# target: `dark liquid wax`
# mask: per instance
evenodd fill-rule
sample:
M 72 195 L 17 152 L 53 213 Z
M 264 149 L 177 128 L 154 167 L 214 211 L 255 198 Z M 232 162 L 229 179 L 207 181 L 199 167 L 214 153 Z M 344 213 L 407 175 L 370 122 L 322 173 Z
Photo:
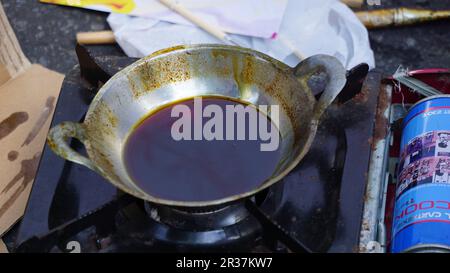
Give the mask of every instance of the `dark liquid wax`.
M 270 141 L 261 141 L 258 134 L 258 140 L 248 140 L 248 133 L 245 140 L 186 140 L 175 141 L 171 135 L 171 127 L 178 117 L 171 117 L 172 106 L 179 104 L 187 105 L 191 110 L 191 125 L 192 139 L 194 134 L 194 100 L 190 99 L 164 108 L 151 115 L 136 126 L 127 139 L 124 150 L 124 158 L 127 170 L 130 176 L 139 187 L 152 196 L 164 199 L 180 201 L 209 201 L 224 198 L 254 190 L 272 175 L 280 158 L 279 148 L 272 152 L 260 151 L 260 144 Z M 235 105 L 241 103 L 225 99 L 210 97 L 202 97 L 202 108 L 210 104 L 218 105 L 224 110 L 226 105 Z M 274 125 L 270 126 L 270 120 L 263 114 L 258 112 L 268 124 L 268 129 L 277 130 Z M 225 139 L 225 110 L 224 115 L 223 130 Z M 203 125 L 211 118 L 203 117 Z M 246 119 L 246 132 L 248 132 L 248 119 Z M 235 118 L 235 135 L 237 130 Z

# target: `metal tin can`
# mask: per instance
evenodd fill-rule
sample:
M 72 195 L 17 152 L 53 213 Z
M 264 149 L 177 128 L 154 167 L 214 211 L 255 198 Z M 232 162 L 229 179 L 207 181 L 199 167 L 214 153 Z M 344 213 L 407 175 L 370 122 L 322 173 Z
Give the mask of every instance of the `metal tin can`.
M 429 97 L 420 101 L 411 107 L 403 122 L 403 130 L 400 149 L 401 153 L 398 168 L 396 195 L 392 235 L 393 236 L 391 252 L 450 252 L 450 95 Z

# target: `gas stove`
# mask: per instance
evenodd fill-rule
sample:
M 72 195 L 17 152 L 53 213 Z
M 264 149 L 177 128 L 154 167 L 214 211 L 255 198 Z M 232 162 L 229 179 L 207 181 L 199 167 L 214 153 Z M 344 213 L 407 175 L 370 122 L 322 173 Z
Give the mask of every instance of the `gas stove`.
M 16 252 L 189 252 L 292 252 L 365 252 L 370 251 L 363 238 L 374 237 L 377 223 L 370 220 L 368 215 L 378 213 L 378 209 L 366 195 L 375 189 L 369 175 L 375 145 L 388 133 L 383 113 L 387 106 L 383 101 L 386 88 L 381 83 L 381 73 L 371 71 L 367 75 L 367 66 L 362 65 L 349 72 L 346 92 L 340 95 L 339 101 L 327 110 L 310 151 L 301 163 L 282 181 L 249 199 L 215 208 L 201 209 L 187 209 L 151 204 L 121 192 L 97 174 L 84 167 L 64 160 L 45 147 L 26 210 L 13 245 Z M 91 101 L 99 87 L 118 71 L 135 61 L 133 58 L 95 55 L 83 46 L 76 46 L 80 63 L 65 78 L 51 126 L 67 121 L 82 121 Z M 82 153 L 82 145 L 73 139 L 71 146 Z

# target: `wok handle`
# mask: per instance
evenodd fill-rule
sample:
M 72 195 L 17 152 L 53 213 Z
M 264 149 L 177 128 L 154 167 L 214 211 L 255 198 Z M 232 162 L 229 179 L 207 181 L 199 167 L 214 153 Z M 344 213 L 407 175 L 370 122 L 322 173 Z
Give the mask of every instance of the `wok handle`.
M 85 166 L 92 170 L 97 172 L 101 174 L 99 170 L 95 165 L 89 158 L 82 155 L 70 147 L 68 143 L 69 138 L 75 138 L 82 142 L 85 145 L 86 136 L 85 129 L 81 123 L 67 122 L 63 122 L 51 128 L 47 137 L 47 142 L 49 146 L 56 154 L 65 159 L 69 161 L 77 163 Z
M 332 56 L 320 54 L 318 55 L 314 55 L 304 60 L 294 68 L 294 74 L 300 78 L 305 80 L 304 84 L 308 86 L 308 81 L 311 77 L 313 75 L 319 72 L 325 73 L 326 77 L 326 85 L 323 92 L 314 107 L 312 122 L 317 124 L 328 106 L 332 103 L 345 86 L 346 82 L 346 70 L 339 60 Z

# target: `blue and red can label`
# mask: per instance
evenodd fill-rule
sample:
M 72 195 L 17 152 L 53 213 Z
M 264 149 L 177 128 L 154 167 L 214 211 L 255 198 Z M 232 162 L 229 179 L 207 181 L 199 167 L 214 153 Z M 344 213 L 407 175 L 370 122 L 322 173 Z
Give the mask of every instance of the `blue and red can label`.
M 396 199 L 394 212 L 392 252 L 401 252 L 425 246 L 436 246 L 436 248 L 450 249 L 450 96 L 441 96 L 426 100 L 417 104 L 411 108 L 403 122 L 403 133 L 401 143 L 401 152 L 398 170 L 398 182 L 396 190 Z

